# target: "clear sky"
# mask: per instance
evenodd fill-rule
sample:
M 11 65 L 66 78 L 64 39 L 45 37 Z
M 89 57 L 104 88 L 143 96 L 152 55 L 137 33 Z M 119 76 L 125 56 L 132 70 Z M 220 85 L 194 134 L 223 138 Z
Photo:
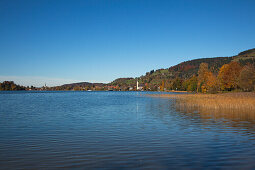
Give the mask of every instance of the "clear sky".
M 120 77 L 138 77 L 153 69 L 167 68 L 181 62 L 197 58 L 224 56 L 231 56 L 248 49 L 255 48 L 255 14 L 254 10 L 255 0 L 154 0 L 0 0 L 0 81 L 11 80 L 23 85 L 32 85 L 41 86 L 46 82 L 49 86 L 79 81 L 102 82 L 109 82 Z

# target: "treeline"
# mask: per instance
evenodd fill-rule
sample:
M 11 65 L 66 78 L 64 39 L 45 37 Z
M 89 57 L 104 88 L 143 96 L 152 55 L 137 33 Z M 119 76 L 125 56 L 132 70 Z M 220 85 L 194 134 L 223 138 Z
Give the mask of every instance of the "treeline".
M 216 93 L 222 91 L 254 91 L 255 87 L 255 69 L 253 64 L 249 64 L 242 66 L 237 62 L 233 61 L 228 64 L 224 64 L 219 70 L 218 73 L 213 73 L 213 71 L 208 68 L 208 63 L 201 63 L 197 74 L 186 80 L 178 78 L 178 77 L 173 80 L 167 80 L 161 82 L 160 90 L 181 90 L 197 92 L 208 93 Z
M 97 83 L 83 82 L 78 82 L 80 83 L 65 84 L 60 86 L 50 87 L 46 87 L 46 90 L 61 91 L 81 91 L 96 90 L 101 91 L 105 90 L 105 84 L 101 83 Z
M 59 86 L 51 87 L 47 87 L 44 89 L 51 91 L 86 91 L 90 90 L 95 91 L 103 91 L 107 89 L 103 86 L 89 85 L 75 85 L 73 86 Z
M 26 87 L 15 84 L 13 81 L 5 81 L 2 83 L 0 83 L 0 91 L 9 91 L 22 90 L 26 90 Z

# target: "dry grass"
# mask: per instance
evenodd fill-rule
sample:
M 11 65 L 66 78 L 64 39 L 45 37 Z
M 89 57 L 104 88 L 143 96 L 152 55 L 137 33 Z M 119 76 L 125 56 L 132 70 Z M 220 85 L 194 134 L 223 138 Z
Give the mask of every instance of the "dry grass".
M 170 90 L 165 92 L 169 92 L 180 93 L 187 93 L 187 91 L 180 91 L 172 90 Z
M 222 112 L 226 113 L 227 112 L 231 113 L 235 112 L 244 113 L 255 113 L 255 93 L 253 92 L 246 93 L 244 92 L 241 92 L 237 93 L 233 93 L 211 94 L 167 94 L 151 95 L 149 96 L 158 97 L 172 98 L 176 99 L 176 106 L 183 110 L 187 110 L 187 109 L 200 111 L 205 112 Z

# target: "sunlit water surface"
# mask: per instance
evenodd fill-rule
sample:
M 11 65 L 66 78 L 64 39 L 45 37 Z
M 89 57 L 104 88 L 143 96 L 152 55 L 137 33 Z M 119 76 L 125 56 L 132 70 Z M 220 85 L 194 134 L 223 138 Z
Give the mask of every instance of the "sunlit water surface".
M 247 116 L 218 114 L 202 113 L 182 111 L 175 108 L 173 99 L 147 97 L 145 92 L 0 92 L 0 169 L 6 169 L 29 168 L 33 169 L 66 168 L 85 168 L 128 169 L 132 168 L 141 169 L 147 168 L 156 169 L 183 168 L 216 168 L 255 169 L 255 136 L 254 115 Z

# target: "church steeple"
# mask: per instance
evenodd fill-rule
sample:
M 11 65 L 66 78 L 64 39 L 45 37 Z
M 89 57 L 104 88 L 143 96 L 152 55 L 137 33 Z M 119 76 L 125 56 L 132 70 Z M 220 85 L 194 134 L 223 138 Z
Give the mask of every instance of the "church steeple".
M 137 92 L 139 89 L 139 83 L 137 78 Z

